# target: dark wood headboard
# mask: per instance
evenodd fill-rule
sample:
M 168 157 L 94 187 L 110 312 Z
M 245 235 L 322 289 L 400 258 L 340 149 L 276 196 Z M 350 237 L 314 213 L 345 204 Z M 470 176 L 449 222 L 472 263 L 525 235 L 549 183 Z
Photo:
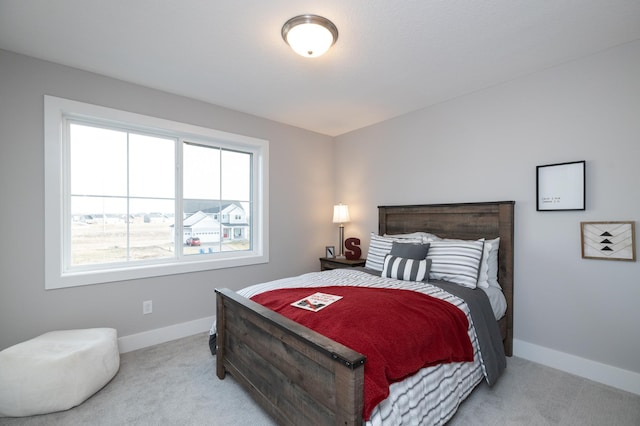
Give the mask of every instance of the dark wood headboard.
M 513 342 L 513 281 L 514 247 L 514 201 L 495 202 L 391 206 L 379 206 L 379 234 L 400 234 L 420 231 L 433 233 L 443 238 L 470 239 L 493 239 L 500 236 L 498 279 L 507 302 L 507 310 L 503 319 L 500 323 L 505 345 L 505 352 L 508 356 L 512 356 Z

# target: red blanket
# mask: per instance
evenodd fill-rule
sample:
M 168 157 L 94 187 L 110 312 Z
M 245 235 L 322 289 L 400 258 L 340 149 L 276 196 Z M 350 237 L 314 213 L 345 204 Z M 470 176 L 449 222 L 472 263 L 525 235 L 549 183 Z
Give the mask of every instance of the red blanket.
M 284 289 L 270 291 L 251 297 L 257 302 L 366 356 L 364 375 L 364 398 L 363 419 L 368 420 L 374 407 L 389 395 L 389 385 L 415 373 L 421 368 L 443 363 L 473 361 L 473 350 L 468 334 L 468 322 L 464 313 L 449 303 L 423 294 L 408 290 L 339 286 Z M 293 302 L 311 295 L 317 292 L 327 293 L 344 297 L 319 311 L 315 312 L 291 306 Z

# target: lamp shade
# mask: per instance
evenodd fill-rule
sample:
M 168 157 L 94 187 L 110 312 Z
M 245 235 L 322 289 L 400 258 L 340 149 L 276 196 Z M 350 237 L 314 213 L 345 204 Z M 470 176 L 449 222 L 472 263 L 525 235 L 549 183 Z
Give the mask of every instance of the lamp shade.
M 327 19 L 323 17 L 315 15 L 301 15 L 290 19 L 284 25 L 281 32 L 283 38 L 295 52 L 302 56 L 311 58 L 320 56 L 326 52 L 336 41 L 338 36 L 338 31 L 335 25 Z
M 349 211 L 348 210 L 348 206 L 343 204 L 334 205 L 333 223 L 345 223 L 350 221 Z

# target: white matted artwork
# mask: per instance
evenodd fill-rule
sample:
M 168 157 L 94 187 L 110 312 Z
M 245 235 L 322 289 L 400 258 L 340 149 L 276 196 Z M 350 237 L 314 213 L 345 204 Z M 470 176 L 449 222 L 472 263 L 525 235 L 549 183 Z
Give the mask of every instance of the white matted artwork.
M 617 222 L 581 222 L 582 258 L 589 259 L 619 260 L 626 261 L 635 261 L 635 231 L 634 227 L 635 223 L 631 221 L 619 221 Z
M 583 160 L 574 162 L 544 165 L 536 167 L 536 176 L 537 196 L 536 207 L 537 211 L 585 210 L 585 195 L 586 191 L 585 176 L 585 170 L 586 162 Z

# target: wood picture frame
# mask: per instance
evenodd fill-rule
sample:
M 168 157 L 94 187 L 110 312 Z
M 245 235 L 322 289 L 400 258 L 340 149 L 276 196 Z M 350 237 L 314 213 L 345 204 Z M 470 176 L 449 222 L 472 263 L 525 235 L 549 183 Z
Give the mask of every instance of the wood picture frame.
M 325 249 L 325 257 L 328 258 L 335 258 L 335 246 L 326 246 Z
M 635 242 L 635 222 L 631 221 L 609 221 L 607 222 L 581 222 L 581 246 L 582 258 L 587 259 L 615 260 L 622 261 L 636 261 Z
M 586 161 L 580 161 L 536 166 L 536 188 L 537 192 L 536 207 L 537 211 L 559 211 L 582 210 L 586 209 L 585 199 L 586 189 L 586 179 L 585 177 Z

